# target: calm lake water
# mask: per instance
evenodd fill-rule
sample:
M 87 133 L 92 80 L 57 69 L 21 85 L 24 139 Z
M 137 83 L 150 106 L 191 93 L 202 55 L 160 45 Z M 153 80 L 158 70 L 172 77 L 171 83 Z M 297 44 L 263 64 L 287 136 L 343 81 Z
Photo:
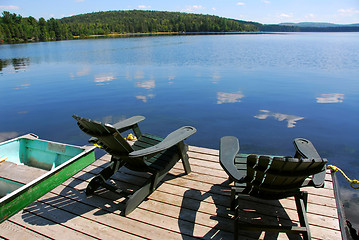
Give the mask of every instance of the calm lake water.
M 166 36 L 81 40 L 9 45 L 0 45 L 0 140 L 32 132 L 44 139 L 80 145 L 86 144 L 88 137 L 82 133 L 71 116 L 75 114 L 93 119 L 112 123 L 134 115 L 142 115 L 147 118 L 140 126 L 142 130 L 163 136 L 183 125 L 193 125 L 199 131 L 187 140 L 188 144 L 218 149 L 219 139 L 226 135 L 235 135 L 241 140 L 241 152 L 291 155 L 295 152 L 291 141 L 298 136 L 311 140 L 322 157 L 327 158 L 330 163 L 342 168 L 351 179 L 359 179 L 359 111 L 359 33 L 291 33 L 285 34 L 194 35 L 190 36 Z M 359 190 L 353 190 L 338 172 L 341 188 L 341 193 L 348 215 L 353 224 L 359 224 Z

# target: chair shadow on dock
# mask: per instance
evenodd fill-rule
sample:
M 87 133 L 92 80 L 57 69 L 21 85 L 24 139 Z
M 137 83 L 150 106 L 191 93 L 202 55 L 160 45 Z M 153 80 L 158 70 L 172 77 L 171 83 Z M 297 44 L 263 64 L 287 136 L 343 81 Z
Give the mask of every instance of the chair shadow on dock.
M 102 215 L 109 215 L 114 214 L 116 219 L 122 218 L 121 221 L 125 222 L 124 212 L 126 199 L 115 193 L 103 188 L 99 188 L 93 195 L 87 196 L 85 192 L 87 185 L 92 178 L 107 165 L 107 161 L 103 164 L 95 166 L 89 166 L 86 170 L 79 173 L 39 199 L 25 208 L 22 214 L 22 219 L 29 224 L 34 225 L 43 226 L 48 225 L 65 224 L 74 220 L 81 221 L 76 219 L 81 217 L 93 220 L 102 219 Z M 127 189 L 129 191 L 134 191 L 141 186 L 142 182 L 146 181 L 149 174 L 136 172 L 124 168 L 120 170 L 112 176 L 111 181 L 112 183 Z M 182 177 L 185 173 L 174 174 L 170 173 L 158 184 L 160 186 L 167 181 Z
M 103 189 L 98 190 L 95 196 L 87 197 L 85 191 L 88 182 L 82 180 L 89 180 L 94 176 L 88 173 L 84 173 L 77 178 L 68 180 L 68 181 L 54 189 L 50 192 L 25 208 L 22 215 L 23 220 L 30 224 L 43 226 L 44 225 L 53 225 L 66 223 L 75 218 L 82 216 L 86 217 L 90 214 L 95 215 L 102 215 L 116 211 L 121 211 L 122 204 L 117 202 L 118 196 L 117 198 L 112 197 L 115 201 L 108 198 L 100 197 L 109 193 L 104 193 Z
M 198 237 L 202 239 L 233 239 L 234 224 L 233 213 L 229 208 L 230 200 L 230 194 L 229 181 L 227 180 L 222 183 L 213 185 L 209 191 L 203 193 L 199 190 L 195 189 L 189 189 L 184 194 L 179 217 L 178 223 L 183 239 L 189 237 Z M 248 197 L 239 200 L 241 212 L 240 217 L 241 221 L 249 222 L 257 224 L 286 225 L 297 225 L 290 220 L 290 218 L 281 204 L 278 200 L 270 201 L 270 206 L 268 203 L 252 197 Z M 211 200 L 212 199 L 216 209 L 216 213 L 212 212 L 210 217 L 207 216 L 208 222 L 208 226 L 211 226 L 205 234 L 200 235 L 199 225 L 196 220 L 202 217 L 203 213 L 209 212 L 201 204 L 208 205 Z M 279 234 L 274 232 L 266 232 L 240 231 L 240 239 L 278 239 Z M 293 240 L 302 239 L 299 234 L 286 234 L 287 238 Z

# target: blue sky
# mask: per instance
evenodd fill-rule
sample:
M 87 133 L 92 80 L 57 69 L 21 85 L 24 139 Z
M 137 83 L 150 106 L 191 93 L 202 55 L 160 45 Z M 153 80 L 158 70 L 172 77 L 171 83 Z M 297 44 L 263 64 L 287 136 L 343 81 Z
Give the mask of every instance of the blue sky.
M 7 11 L 22 15 L 23 17 L 32 16 L 36 18 L 44 17 L 46 20 L 52 17 L 59 18 L 84 13 L 113 10 L 128 10 L 133 9 L 170 11 L 207 14 L 236 19 L 250 21 L 254 21 L 267 24 L 271 23 L 292 22 L 327 22 L 344 24 L 355 23 L 359 23 L 359 0 L 179 0 L 100 0 L 63 0 L 59 1 L 47 0 L 0 0 L 0 12 Z

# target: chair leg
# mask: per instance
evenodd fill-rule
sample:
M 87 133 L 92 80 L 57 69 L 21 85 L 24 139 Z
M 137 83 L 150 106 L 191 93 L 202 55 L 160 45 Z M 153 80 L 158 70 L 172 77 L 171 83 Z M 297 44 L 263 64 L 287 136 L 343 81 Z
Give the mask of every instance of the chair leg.
M 299 219 L 301 226 L 301 227 L 305 227 L 306 231 L 307 232 L 303 233 L 303 238 L 306 240 L 311 239 L 311 235 L 307 218 L 307 213 L 306 215 L 307 209 L 307 205 L 308 193 L 306 192 L 300 192 L 299 194 L 295 196 L 295 198 L 297 209 Z
M 160 182 L 177 162 L 179 158 L 173 158 L 162 170 L 151 173 L 154 174 L 146 181 L 144 185 L 129 197 L 126 203 L 124 214 L 126 216 L 130 213 L 148 196 L 157 189 L 158 186 Z
M 238 239 L 239 237 L 238 235 L 241 230 L 247 231 L 274 232 L 280 232 L 302 234 L 303 239 L 307 240 L 311 239 L 311 235 L 307 218 L 306 213 L 308 194 L 307 192 L 301 192 L 295 196 L 295 200 L 300 223 L 301 226 L 287 226 L 279 225 L 281 226 L 273 225 L 266 225 L 260 224 L 246 223 L 240 222 L 239 215 L 240 211 L 239 204 L 239 196 L 236 192 L 236 188 L 234 186 L 232 189 L 232 194 L 231 207 L 234 212 L 234 239 Z
M 144 199 L 150 194 L 154 191 L 152 189 L 152 185 L 151 181 L 147 181 L 145 185 L 144 185 L 129 197 L 127 200 L 124 211 L 124 215 L 126 216 L 132 212 L 137 206 L 141 204 Z
M 109 166 L 108 166 L 104 169 L 95 177 L 91 180 L 86 189 L 86 195 L 88 196 L 94 194 L 92 193 L 101 186 L 105 187 L 105 189 L 107 185 L 105 182 L 124 165 L 124 162 L 120 160 L 113 157 L 112 156 Z
M 188 154 L 187 153 L 188 147 L 183 141 L 177 144 L 180 154 L 182 161 L 183 166 L 186 174 L 189 174 L 191 171 L 191 167 L 190 167 Z
M 155 173 L 148 179 L 144 185 L 129 197 L 126 203 L 124 214 L 126 216 L 134 210 L 137 206 L 141 204 L 143 200 L 153 192 L 155 191 L 158 186 L 159 182 L 165 177 L 169 170 L 167 168 L 163 171 Z

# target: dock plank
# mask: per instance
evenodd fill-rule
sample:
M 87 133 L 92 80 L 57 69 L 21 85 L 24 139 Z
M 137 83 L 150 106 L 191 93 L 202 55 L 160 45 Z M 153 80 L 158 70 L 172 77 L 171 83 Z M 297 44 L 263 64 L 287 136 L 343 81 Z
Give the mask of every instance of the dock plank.
M 8 220 L 0 224 L 1 229 L 4 223 L 10 222 L 15 224 L 22 228 L 21 232 L 22 231 L 27 231 L 31 230 L 33 232 L 32 236 L 36 239 L 37 238 L 41 239 L 44 236 L 51 239 L 84 239 L 82 240 L 88 239 L 92 239 L 91 237 L 75 230 L 66 227 L 48 219 L 23 210 L 13 216 Z M 10 239 L 18 239 L 17 236 L 11 233 L 9 234 L 1 231 L 0 236 Z M 27 239 L 33 239 L 31 238 L 24 238 Z
M 2 236 L 11 236 L 10 240 L 11 239 L 33 239 L 44 240 L 51 239 L 51 238 L 44 236 L 18 225 L 11 221 L 7 221 L 1 224 L 0 225 L 0 231 Z M 0 238 L 0 239 L 4 239 L 5 238 Z
M 105 167 L 110 160 L 110 156 L 106 154 L 84 169 L 0 225 L 0 238 L 11 239 L 20 239 L 20 233 L 24 232 L 23 237 L 34 239 L 171 239 L 233 239 L 233 214 L 229 209 L 230 186 L 228 181 L 228 177 L 219 164 L 219 151 L 215 149 L 209 149 L 201 147 L 189 146 L 189 154 L 192 171 L 188 176 L 183 174 L 183 166 L 180 161 L 163 180 L 157 190 L 149 196 L 147 200 L 140 204 L 138 208 L 125 218 L 122 213 L 124 206 L 124 198 L 105 190 L 99 190 L 91 197 L 85 196 L 85 190 L 89 181 Z M 308 219 L 313 239 L 341 239 L 338 217 L 330 172 L 326 174 L 325 188 L 306 188 L 309 194 L 308 205 Z M 264 224 L 274 222 L 298 224 L 298 218 L 294 198 L 288 198 L 277 201 L 268 201 L 252 198 L 243 198 L 241 202 L 242 213 L 240 218 L 244 221 L 260 221 Z M 149 173 L 140 173 L 125 169 L 121 170 L 111 178 L 115 183 L 128 188 L 135 188 L 148 177 Z M 241 239 L 297 239 L 297 236 L 288 236 L 282 233 L 276 235 L 272 233 L 241 232 Z M 257 220 L 259 215 L 262 220 Z
M 111 193 L 104 193 L 101 197 L 97 195 L 87 198 L 81 185 L 76 185 L 74 189 L 66 186 L 61 186 L 51 191 L 60 195 L 57 196 L 62 196 L 74 206 L 73 212 L 80 216 L 87 218 L 94 221 L 103 223 L 118 229 L 122 231 L 129 232 L 138 236 L 153 238 L 161 236 L 165 239 L 181 239 L 180 235 L 166 229 L 164 227 L 160 228 L 156 227 L 153 221 L 147 222 L 143 220 L 143 212 L 138 212 L 138 216 L 132 214 L 128 217 L 121 216 L 121 212 L 124 208 L 124 204 L 117 200 L 118 196 Z M 156 219 L 157 212 L 147 213 L 148 217 L 151 218 Z M 116 196 L 116 200 L 111 200 L 111 194 L 114 199 Z
M 56 224 L 60 224 L 78 232 L 85 234 L 91 237 L 102 239 L 114 239 L 118 238 L 123 239 L 139 239 L 139 238 L 131 234 L 125 232 L 119 231 L 113 227 L 107 226 L 105 222 L 98 222 L 78 214 L 80 211 L 81 213 L 85 212 L 94 216 L 95 216 L 96 209 L 92 208 L 84 209 L 84 205 L 78 204 L 75 205 L 70 201 L 66 198 L 49 193 L 42 197 L 34 204 L 26 208 L 24 210 L 50 220 L 56 223 Z

